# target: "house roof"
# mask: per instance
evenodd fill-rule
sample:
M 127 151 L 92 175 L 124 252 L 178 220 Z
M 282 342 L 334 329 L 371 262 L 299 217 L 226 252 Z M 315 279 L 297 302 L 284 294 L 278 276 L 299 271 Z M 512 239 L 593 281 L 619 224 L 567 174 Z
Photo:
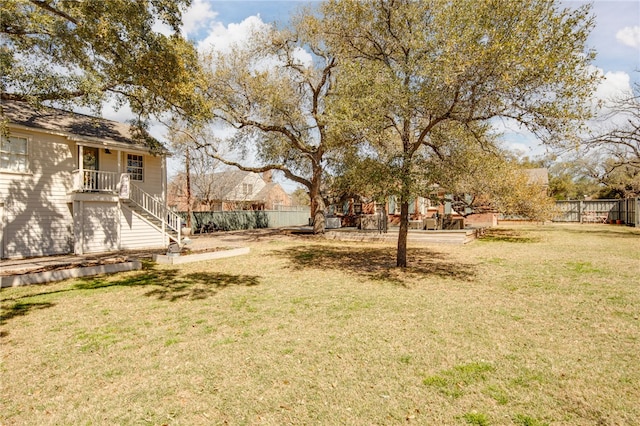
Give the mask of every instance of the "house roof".
M 216 190 L 215 192 L 224 198 L 230 194 L 234 189 L 240 185 L 247 176 L 251 174 L 251 172 L 240 170 L 230 170 L 228 171 L 213 173 L 214 181 L 216 186 Z
M 25 102 L 3 100 L 1 105 L 2 113 L 11 123 L 34 129 L 40 130 L 48 133 L 61 134 L 73 139 L 78 139 L 110 146 L 119 145 L 123 147 L 158 151 L 166 153 L 166 151 L 159 142 L 152 138 L 148 139 L 139 137 L 135 133 L 131 125 L 114 121 L 49 107 L 36 108 Z
M 549 177 L 547 168 L 535 168 L 533 169 L 525 169 L 524 172 L 528 175 L 528 179 L 530 184 L 549 185 Z
M 269 182 L 261 189 L 255 197 L 256 200 L 261 201 L 267 201 L 270 193 L 272 192 L 275 187 L 281 186 L 277 183 L 273 182 Z
M 229 198 L 237 187 L 245 180 L 247 176 L 251 176 L 255 178 L 255 182 L 259 180 L 263 180 L 263 178 L 260 174 L 252 172 L 240 170 L 228 170 L 228 171 L 213 173 L 212 175 L 215 188 L 214 193 L 218 195 L 223 199 Z M 278 183 L 272 182 L 265 182 L 265 184 L 257 194 L 251 196 L 250 200 L 248 199 L 245 201 L 266 201 L 273 189 L 280 186 Z

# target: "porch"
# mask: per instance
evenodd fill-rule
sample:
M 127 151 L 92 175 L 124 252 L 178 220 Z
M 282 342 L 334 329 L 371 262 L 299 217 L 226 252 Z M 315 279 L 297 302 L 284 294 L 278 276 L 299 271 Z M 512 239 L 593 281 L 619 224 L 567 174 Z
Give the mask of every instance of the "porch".
M 91 252 L 102 247 L 106 251 L 122 249 L 125 226 L 128 230 L 128 239 L 141 241 L 131 244 L 140 245 L 153 233 L 152 228 L 159 232 L 167 238 L 165 246 L 171 241 L 182 244 L 182 217 L 168 209 L 164 200 L 146 192 L 137 184 L 132 181 L 131 174 L 99 170 L 89 170 L 85 169 L 72 171 L 72 186 L 67 200 L 73 204 L 75 228 L 76 241 L 75 254 L 83 254 L 88 246 Z M 97 248 L 90 248 L 93 244 Z
M 77 169 L 72 172 L 72 192 L 96 192 L 112 194 L 118 194 L 121 184 L 123 180 L 130 180 L 129 174 L 123 173 L 95 170 L 81 170 Z

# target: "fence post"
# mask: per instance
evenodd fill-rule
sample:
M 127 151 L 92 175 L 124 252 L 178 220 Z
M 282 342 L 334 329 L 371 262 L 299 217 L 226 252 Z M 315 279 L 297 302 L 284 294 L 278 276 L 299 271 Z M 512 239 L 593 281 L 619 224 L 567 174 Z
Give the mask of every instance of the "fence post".
M 581 223 L 583 222 L 583 215 L 584 203 L 581 199 L 578 204 L 578 222 Z

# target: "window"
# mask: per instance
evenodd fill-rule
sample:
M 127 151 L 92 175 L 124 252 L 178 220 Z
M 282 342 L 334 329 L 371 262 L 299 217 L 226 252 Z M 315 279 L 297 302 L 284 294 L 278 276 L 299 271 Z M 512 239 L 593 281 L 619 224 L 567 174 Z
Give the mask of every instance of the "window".
M 252 195 L 253 191 L 253 184 L 249 184 L 243 183 L 243 195 L 247 196 Z
M 143 155 L 127 154 L 127 168 L 126 172 L 130 175 L 131 180 L 143 181 Z
M 28 142 L 27 138 L 19 137 L 13 137 L 5 138 L 1 138 L 0 151 L 0 169 L 15 172 L 28 172 Z

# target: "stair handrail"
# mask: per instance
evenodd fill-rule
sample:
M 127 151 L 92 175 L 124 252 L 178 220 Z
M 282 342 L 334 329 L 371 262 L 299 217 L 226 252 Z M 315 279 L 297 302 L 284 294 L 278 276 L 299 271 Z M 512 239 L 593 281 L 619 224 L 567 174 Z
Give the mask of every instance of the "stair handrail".
M 182 218 L 176 213 L 166 208 L 166 206 L 164 202 L 149 194 L 138 186 L 129 182 L 130 188 L 128 199 L 143 210 L 160 221 L 162 224 L 162 230 L 166 235 L 165 226 L 178 233 L 177 234 L 177 240 L 178 244 L 181 244 L 181 230 Z

